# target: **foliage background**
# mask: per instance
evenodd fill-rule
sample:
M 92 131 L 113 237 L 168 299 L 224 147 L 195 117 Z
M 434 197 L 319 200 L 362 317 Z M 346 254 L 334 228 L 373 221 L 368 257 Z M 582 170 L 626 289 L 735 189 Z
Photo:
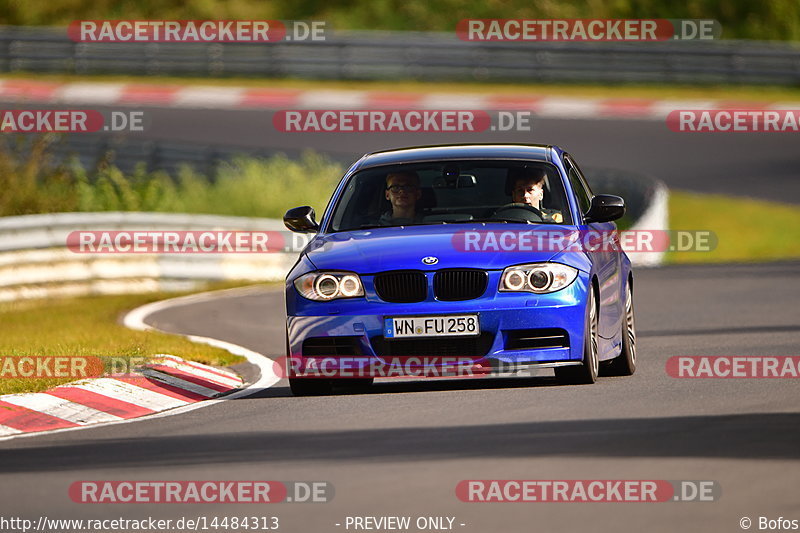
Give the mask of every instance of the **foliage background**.
M 800 3 L 796 0 L 687 0 L 680 2 L 667 2 L 663 0 L 441 0 L 434 2 L 426 0 L 293 0 L 151 0 L 51 0 L 47 1 L 17 0 L 0 0 L 0 24 L 15 25 L 65 25 L 74 20 L 91 19 L 245 19 L 325 20 L 334 29 L 367 29 L 453 32 L 459 20 L 466 18 L 525 18 L 534 19 L 569 18 L 698 18 L 719 20 L 723 28 L 723 38 L 771 40 L 800 40 Z

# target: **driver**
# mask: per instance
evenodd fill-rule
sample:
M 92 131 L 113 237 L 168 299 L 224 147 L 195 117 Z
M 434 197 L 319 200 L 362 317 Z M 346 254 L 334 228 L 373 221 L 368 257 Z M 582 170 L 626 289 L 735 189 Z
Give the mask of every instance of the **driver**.
M 542 214 L 542 218 L 543 222 L 563 223 L 563 216 L 559 210 L 542 208 L 541 204 L 544 194 L 544 186 L 547 175 L 543 169 L 526 169 L 514 179 L 511 190 L 513 202 L 531 206 L 539 210 Z
M 391 204 L 392 209 L 383 214 L 378 221 L 380 225 L 404 225 L 417 223 L 421 221 L 421 215 L 416 212 L 416 205 L 422 194 L 420 186 L 420 180 L 415 171 L 400 171 L 387 174 L 386 181 L 385 197 Z

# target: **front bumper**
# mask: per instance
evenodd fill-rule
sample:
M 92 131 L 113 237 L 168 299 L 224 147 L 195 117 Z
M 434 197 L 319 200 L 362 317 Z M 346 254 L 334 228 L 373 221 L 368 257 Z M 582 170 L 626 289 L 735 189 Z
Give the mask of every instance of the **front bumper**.
M 500 273 L 491 273 L 487 292 L 480 298 L 465 301 L 447 302 L 433 299 L 411 304 L 385 303 L 368 294 L 366 298 L 345 299 L 328 302 L 313 302 L 300 297 L 290 283 L 286 289 L 288 348 L 293 370 L 298 373 L 304 372 L 310 360 L 326 357 L 328 366 L 340 364 L 342 368 L 388 365 L 398 360 L 390 344 L 404 341 L 383 339 L 384 319 L 388 317 L 471 314 L 478 314 L 482 337 L 464 345 L 464 337 L 427 338 L 416 340 L 413 356 L 418 357 L 410 364 L 422 366 L 453 365 L 453 356 L 478 368 L 517 367 L 537 365 L 550 367 L 578 363 L 582 360 L 586 302 L 589 279 L 586 273 L 580 272 L 577 279 L 568 287 L 552 294 L 510 293 L 497 291 Z M 310 353 L 303 345 L 309 339 L 318 340 L 323 337 L 346 337 L 351 349 L 358 352 L 355 358 L 336 353 Z M 519 347 L 519 332 L 553 330 L 563 331 L 565 340 L 560 347 Z M 425 353 L 425 346 L 432 348 L 428 358 Z M 470 346 L 459 353 L 457 346 Z M 440 356 L 446 352 L 446 360 Z

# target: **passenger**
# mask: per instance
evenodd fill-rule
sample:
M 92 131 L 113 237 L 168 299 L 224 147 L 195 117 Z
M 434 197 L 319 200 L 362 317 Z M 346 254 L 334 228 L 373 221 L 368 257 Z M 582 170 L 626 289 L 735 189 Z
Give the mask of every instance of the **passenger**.
M 416 211 L 416 205 L 421 196 L 420 180 L 415 171 L 400 171 L 387 174 L 386 181 L 385 197 L 391 204 L 392 209 L 381 216 L 378 222 L 382 225 L 402 225 L 420 223 L 422 218 Z

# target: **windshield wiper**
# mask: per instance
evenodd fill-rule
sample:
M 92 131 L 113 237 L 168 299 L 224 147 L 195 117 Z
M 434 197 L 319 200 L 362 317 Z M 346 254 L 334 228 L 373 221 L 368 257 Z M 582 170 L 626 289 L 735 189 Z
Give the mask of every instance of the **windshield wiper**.
M 541 222 L 536 222 L 525 219 L 507 217 L 501 218 L 492 218 L 489 217 L 485 218 L 477 218 L 469 221 L 457 222 L 459 223 L 480 222 L 503 223 L 515 223 L 534 224 L 538 224 Z
M 446 221 L 434 221 L 430 222 L 421 222 L 410 224 L 393 224 L 389 225 L 379 224 L 365 224 L 358 227 L 346 230 L 339 230 L 342 231 L 354 231 L 368 229 L 380 228 L 403 227 L 417 226 L 434 225 L 446 224 L 451 223 Z

